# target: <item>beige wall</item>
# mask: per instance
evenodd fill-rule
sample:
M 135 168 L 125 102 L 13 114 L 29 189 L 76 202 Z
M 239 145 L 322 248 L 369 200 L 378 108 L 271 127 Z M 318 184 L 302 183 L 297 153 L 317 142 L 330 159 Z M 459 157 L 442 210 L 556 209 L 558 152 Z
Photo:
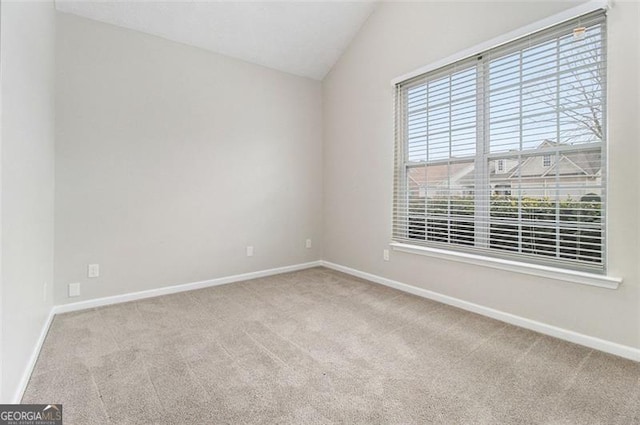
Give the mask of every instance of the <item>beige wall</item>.
M 570 7 L 570 3 L 515 2 L 479 3 L 383 3 L 377 9 L 323 83 L 324 139 L 324 258 L 329 261 L 549 324 L 634 347 L 640 347 L 640 280 L 638 250 L 639 191 L 629 182 L 638 182 L 639 174 L 638 85 L 639 66 L 638 4 L 618 1 L 609 13 L 609 236 L 608 245 L 610 274 L 624 278 L 624 283 L 617 291 L 551 280 L 392 251 L 390 262 L 383 262 L 382 251 L 389 246 L 391 231 L 393 164 L 393 93 L 391 79 L 512 30 Z
M 52 1 L 40 2 L 3 2 L 1 6 L 0 38 L 1 92 L 1 212 L 1 310 L 0 369 L 2 376 L 0 388 L 0 402 L 13 402 L 20 381 L 35 347 L 52 304 L 53 252 L 54 105 L 54 57 L 55 15 Z
M 149 289 L 318 260 L 321 255 L 322 134 L 321 85 L 316 81 L 297 77 L 144 34 L 69 15 L 57 13 L 56 187 L 55 302 L 59 304 Z M 82 297 L 67 299 L 67 283 L 81 282 Z M 86 277 L 88 263 L 99 263 L 101 276 L 95 280 Z M 245 246 L 255 246 L 255 257 L 246 257 Z M 305 249 L 305 238 L 313 239 L 313 249 Z

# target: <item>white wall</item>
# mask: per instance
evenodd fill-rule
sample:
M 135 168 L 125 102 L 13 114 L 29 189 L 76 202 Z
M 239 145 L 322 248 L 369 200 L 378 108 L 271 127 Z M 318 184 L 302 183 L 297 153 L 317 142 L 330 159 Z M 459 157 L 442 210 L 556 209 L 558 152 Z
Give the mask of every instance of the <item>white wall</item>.
M 391 262 L 382 261 L 382 251 L 390 241 L 392 218 L 393 149 L 393 93 L 391 79 L 512 30 L 573 6 L 567 2 L 426 3 L 384 3 L 380 5 L 323 83 L 324 139 L 324 258 L 329 261 L 556 326 L 634 347 L 640 347 L 640 291 L 638 219 L 640 208 L 639 192 L 632 182 L 639 182 L 638 78 L 639 74 L 638 4 L 618 1 L 609 14 L 609 156 L 610 166 L 609 195 L 609 274 L 625 278 L 619 290 L 602 289 L 392 251 Z
M 59 304 L 319 260 L 321 255 L 322 136 L 321 83 L 297 77 L 144 34 L 66 14 L 57 13 L 56 130 L 55 302 Z M 82 297 L 67 299 L 67 283 L 81 282 Z M 86 279 L 88 263 L 100 263 L 100 278 Z M 255 246 L 255 257 L 248 258 L 245 254 L 246 245 Z M 305 249 L 305 238 L 313 238 L 313 249 Z
M 52 304 L 53 254 L 54 129 L 54 58 L 55 14 L 52 1 L 42 2 L 3 2 L 1 6 L 0 39 L 1 91 L 2 114 L 1 125 L 1 245 L 1 315 L 2 329 L 0 361 L 2 375 L 0 401 L 12 402 Z

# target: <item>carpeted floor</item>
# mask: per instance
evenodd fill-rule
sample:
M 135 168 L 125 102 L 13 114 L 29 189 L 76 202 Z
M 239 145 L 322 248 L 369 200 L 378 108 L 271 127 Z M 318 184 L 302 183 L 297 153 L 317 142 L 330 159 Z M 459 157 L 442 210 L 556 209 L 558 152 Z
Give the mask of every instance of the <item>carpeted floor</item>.
M 341 423 L 346 424 L 640 424 L 640 364 L 545 336 L 326 269 L 318 268 L 309 270 L 56 316 L 24 397 L 24 403 L 63 403 L 64 424 L 303 424 Z

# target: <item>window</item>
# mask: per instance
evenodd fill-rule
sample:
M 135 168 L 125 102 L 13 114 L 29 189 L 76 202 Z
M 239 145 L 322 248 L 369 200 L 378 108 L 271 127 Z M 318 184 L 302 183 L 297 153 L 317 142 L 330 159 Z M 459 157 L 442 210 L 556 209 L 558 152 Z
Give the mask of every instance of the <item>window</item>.
M 511 196 L 511 186 L 508 184 L 497 184 L 495 185 L 494 194 L 497 196 Z
M 606 30 L 604 11 L 597 11 L 397 84 L 396 89 L 396 157 L 393 240 L 400 243 L 448 249 L 590 272 L 604 273 L 605 151 Z

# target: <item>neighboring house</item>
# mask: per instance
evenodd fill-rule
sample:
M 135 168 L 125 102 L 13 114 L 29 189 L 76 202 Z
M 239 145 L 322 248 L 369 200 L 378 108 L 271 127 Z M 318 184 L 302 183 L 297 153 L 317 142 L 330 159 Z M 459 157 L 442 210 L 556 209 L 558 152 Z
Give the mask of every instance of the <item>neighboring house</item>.
M 490 171 L 489 177 L 492 195 L 516 195 L 519 187 L 522 197 L 551 198 L 559 195 L 561 199 L 571 198 L 577 200 L 588 194 L 601 196 L 602 155 L 600 151 L 570 152 L 558 155 L 541 154 L 527 157 L 520 163 L 517 158 L 509 158 L 491 161 L 489 165 Z M 446 195 L 448 190 L 452 190 L 454 195 L 470 195 L 474 194 L 475 178 L 475 170 L 474 163 L 452 163 L 449 174 L 447 165 L 440 165 L 412 168 L 409 173 L 409 189 L 412 196 L 427 197 Z M 546 140 L 536 149 L 542 149 L 557 146 L 555 142 Z
M 453 163 L 448 165 L 444 164 L 428 166 L 419 166 L 411 169 L 408 173 L 409 189 L 411 196 L 425 197 L 444 196 L 448 195 L 452 191 L 459 191 L 455 194 L 460 196 L 473 194 L 473 183 L 469 189 L 464 178 L 474 172 L 474 162 L 465 162 L 463 163 Z M 451 184 L 449 184 L 449 174 L 451 177 Z

